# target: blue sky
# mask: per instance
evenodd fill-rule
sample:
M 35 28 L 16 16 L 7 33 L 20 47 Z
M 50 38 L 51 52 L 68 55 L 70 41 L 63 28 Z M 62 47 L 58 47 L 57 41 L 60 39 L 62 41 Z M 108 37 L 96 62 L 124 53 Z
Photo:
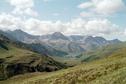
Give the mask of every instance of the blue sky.
M 36 2 L 36 6 L 35 8 L 39 11 L 40 15 L 40 18 L 46 20 L 52 20 L 56 21 L 54 20 L 59 20 L 59 19 L 63 21 L 68 21 L 74 18 L 79 17 L 80 12 L 84 10 L 78 8 L 77 6 L 83 2 L 85 2 L 88 0 L 59 0 L 49 1 L 45 3 L 43 1 L 39 0 Z M 114 17 L 112 16 L 107 19 L 109 19 L 115 23 L 116 23 L 124 27 L 125 26 L 126 26 L 125 22 L 126 18 L 126 10 L 125 12 L 119 13 L 117 13 Z M 54 16 L 53 13 L 58 13 L 61 15 L 57 16 Z M 126 1 L 126 0 L 122 0 L 125 1 Z
M 38 0 L 36 4 L 37 5 L 36 9 L 38 9 L 38 10 L 42 16 L 41 18 L 47 20 L 45 19 L 50 20 L 60 20 L 58 19 L 65 21 L 71 20 L 73 18 L 78 17 L 80 11 L 81 10 L 77 8 L 77 5 L 81 3 L 83 1 L 79 0 L 56 0 L 47 2 L 43 2 L 39 0 Z M 52 14 L 56 13 L 61 14 L 56 16 Z
M 82 3 L 87 1 L 89 0 L 49 0 L 45 1 L 41 0 L 35 0 L 35 4 L 34 9 L 39 13 L 39 17 L 37 18 L 44 20 L 50 20 L 55 21 L 59 20 L 64 21 L 68 21 L 74 18 L 80 17 L 79 16 L 80 12 L 84 10 L 83 9 L 79 9 L 77 6 Z M 115 23 L 116 23 L 124 27 L 126 26 L 125 22 L 126 18 L 126 11 L 122 11 L 124 12 L 120 12 L 114 15 L 115 16 L 108 17 L 108 19 L 109 19 Z M 1 4 L 0 11 L 3 12 L 11 12 L 12 8 L 13 10 L 13 6 L 11 6 L 8 2 L 7 4 L 7 0 L 0 0 L 0 6 Z M 126 0 L 124 0 L 123 1 L 126 5 Z M 56 14 L 58 15 L 55 15 Z
M 1 21 L 0 25 L 1 29 L 5 29 L 4 27 L 11 30 L 21 27 L 20 28 L 27 32 L 28 31 L 32 34 L 41 34 L 42 31 L 44 31 L 44 34 L 49 33 L 51 33 L 57 31 L 62 32 L 66 34 L 82 34 L 87 35 L 102 36 L 109 39 L 114 38 L 119 38 L 124 39 L 124 37 L 118 35 L 119 37 L 113 35 L 113 37 L 111 34 L 113 30 L 113 32 L 117 33 L 117 31 L 120 31 L 119 34 L 122 34 L 122 31 L 125 31 L 126 26 L 125 22 L 126 18 L 126 0 L 0 0 L 0 11 L 1 17 L 0 19 Z M 24 25 L 18 25 L 19 23 L 10 22 L 8 23 L 13 23 L 12 27 L 16 27 L 15 28 L 11 28 L 7 26 L 9 25 L 3 25 L 3 21 L 6 16 L 6 19 L 11 18 L 14 20 L 21 20 L 20 22 Z M 31 26 L 29 25 L 32 23 L 38 23 Z M 35 31 L 33 27 L 33 26 L 38 27 Z M 93 32 L 87 33 L 87 31 L 95 31 Z M 26 26 L 23 22 L 27 23 L 28 26 Z M 94 26 L 94 28 L 89 26 L 92 25 Z M 39 25 L 39 26 L 36 25 L 40 24 Z M 108 34 L 109 34 L 111 35 L 107 35 Z M 64 26 L 64 30 L 63 28 Z
M 77 6 L 82 3 L 87 1 L 89 0 L 52 0 L 45 2 L 41 1 L 43 0 L 38 0 L 35 5 L 37 6 L 35 8 L 38 12 L 39 10 L 40 16 L 40 18 L 46 20 L 52 20 L 56 21 L 57 20 L 68 21 L 74 18 L 79 17 L 80 12 L 84 10 L 83 9 L 79 9 Z M 123 27 L 126 27 L 125 20 L 126 22 L 126 11 L 121 12 L 117 13 L 113 16 L 108 17 L 108 19 L 114 23 L 119 25 Z M 57 13 L 61 15 L 54 16 L 53 13 Z M 124 0 L 123 1 L 126 5 L 126 0 Z
M 78 17 L 81 10 L 82 9 L 77 8 L 77 4 L 78 5 L 82 2 L 84 1 L 80 0 L 50 0 L 46 2 L 42 0 L 35 0 L 35 4 L 34 9 L 39 13 L 39 17 L 38 17 L 39 19 L 48 20 L 56 21 L 57 20 L 68 21 L 72 19 L 73 18 Z M 0 11 L 3 12 L 11 12 L 12 8 L 13 10 L 13 6 L 11 6 L 8 2 L 7 4 L 7 0 L 0 0 L 0 6 L 1 4 Z M 55 13 L 61 14 L 59 15 L 55 15 Z

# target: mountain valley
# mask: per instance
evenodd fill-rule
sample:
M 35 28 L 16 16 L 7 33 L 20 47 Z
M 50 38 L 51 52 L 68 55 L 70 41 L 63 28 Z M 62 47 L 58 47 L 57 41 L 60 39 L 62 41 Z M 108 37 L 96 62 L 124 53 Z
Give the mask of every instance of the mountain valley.
M 107 40 L 101 37 L 86 36 L 82 36 L 76 35 L 66 36 L 59 32 L 56 32 L 52 34 L 40 36 L 37 36 L 31 35 L 21 30 L 17 30 L 13 31 L 0 31 L 0 53 L 2 53 L 0 56 L 0 83 L 3 84 L 77 84 L 75 83 L 81 84 L 85 83 L 86 84 L 104 84 L 108 82 L 112 82 L 109 84 L 115 84 L 115 82 L 119 83 L 118 79 L 124 80 L 121 84 L 125 84 L 125 83 L 125 79 L 121 79 L 125 74 L 125 60 L 126 56 L 125 52 L 126 48 L 126 43 L 118 40 L 118 39 L 111 40 Z M 109 76 L 110 77 L 107 81 L 106 78 Z

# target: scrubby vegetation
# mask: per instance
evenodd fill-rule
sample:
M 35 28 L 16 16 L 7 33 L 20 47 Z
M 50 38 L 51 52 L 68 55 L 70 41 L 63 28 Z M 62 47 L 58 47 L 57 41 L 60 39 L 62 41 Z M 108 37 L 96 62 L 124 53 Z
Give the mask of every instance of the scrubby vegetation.
M 84 63 L 82 64 L 71 68 L 58 71 L 49 73 L 40 73 L 30 74 L 14 77 L 16 78 L 12 78 L 4 82 L 0 82 L 3 84 L 14 84 L 12 83 L 19 84 L 125 84 L 126 82 L 126 77 L 125 79 L 126 73 L 126 48 L 121 48 L 117 50 L 114 53 L 109 56 L 105 57 L 107 58 L 100 59 L 96 61 L 93 61 L 88 63 Z M 31 75 L 30 76 L 30 77 L 27 76 Z M 28 77 L 27 78 L 27 79 L 24 78 Z M 22 79 L 22 83 L 21 81 Z M 16 80 L 18 81 L 15 81 Z

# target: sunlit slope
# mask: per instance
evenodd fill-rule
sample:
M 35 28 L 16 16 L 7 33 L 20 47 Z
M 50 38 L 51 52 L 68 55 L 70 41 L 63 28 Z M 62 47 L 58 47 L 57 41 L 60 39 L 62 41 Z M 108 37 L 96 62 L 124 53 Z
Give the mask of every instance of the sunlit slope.
M 42 72 L 46 71 L 47 72 L 55 71 L 61 69 L 65 67 L 64 65 L 58 62 L 57 62 L 51 58 L 47 56 L 38 54 L 33 52 L 20 47 L 16 45 L 10 41 L 9 40 L 5 40 L 5 38 L 1 37 L 0 38 L 0 80 L 6 79 L 19 74 L 29 73 L 36 72 Z
M 110 45 L 104 46 L 94 50 L 82 53 L 81 55 L 77 56 L 81 61 L 82 59 L 82 62 L 86 62 L 95 60 L 103 58 L 111 55 L 117 51 L 118 50 L 124 48 L 126 48 L 126 43 L 125 42 L 123 43 L 112 44 Z
M 15 82 L 15 78 L 13 78 L 6 81 L 2 82 L 2 84 L 14 84 L 12 83 L 19 84 L 126 84 L 126 48 L 120 48 L 109 56 L 103 59 L 102 59 L 95 61 L 83 64 L 82 64 L 78 66 L 63 70 L 55 72 L 48 73 L 42 74 L 38 74 L 37 72 L 35 76 L 30 74 L 29 75 L 31 75 L 31 77 L 26 78 L 28 79 L 23 79 L 24 78 L 28 76 L 28 74 L 20 77 L 20 76 L 15 77 L 17 78 Z M 21 78 L 22 80 L 22 82 L 21 83 Z

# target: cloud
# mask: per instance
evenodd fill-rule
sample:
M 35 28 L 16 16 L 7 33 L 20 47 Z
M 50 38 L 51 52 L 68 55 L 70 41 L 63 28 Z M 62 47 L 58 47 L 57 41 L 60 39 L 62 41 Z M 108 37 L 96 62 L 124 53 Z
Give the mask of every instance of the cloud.
M 122 11 L 125 7 L 125 6 L 122 0 L 104 0 L 100 2 L 96 2 L 95 0 L 94 1 L 96 4 L 96 8 L 94 10 L 99 13 L 108 14 L 116 13 L 117 12 Z
M 118 33 L 120 31 L 117 25 L 113 24 L 109 21 L 106 19 L 98 19 L 94 20 L 88 21 L 86 25 L 85 26 L 86 30 L 89 34 L 96 35 L 109 35 Z
M 18 18 L 12 15 L 3 13 L 1 14 L 0 15 L 0 29 L 5 30 L 14 30 L 18 28 L 21 28 L 22 24 L 23 26 L 21 18 Z
M 91 12 L 86 12 L 84 11 L 80 13 L 80 16 L 85 17 L 87 18 L 96 16 L 96 14 Z
M 26 14 L 32 16 L 38 16 L 38 13 L 31 9 L 32 8 L 28 8 L 23 12 Z
M 93 3 L 91 2 L 85 2 L 81 4 L 77 7 L 79 8 L 83 8 L 82 9 L 93 7 Z
M 79 8 L 88 10 L 89 11 L 95 12 L 99 14 L 103 14 L 107 15 L 116 13 L 122 11 L 126 9 L 126 7 L 123 1 L 121 0 L 91 0 L 87 2 L 85 2 L 83 3 L 78 6 Z
M 33 0 L 8 0 L 8 3 L 9 1 L 11 5 L 16 7 L 19 8 L 23 9 L 31 7 L 35 6 L 34 5 Z
M 44 34 L 56 32 L 64 32 L 66 28 L 64 24 L 59 21 L 54 22 L 48 21 L 43 21 L 32 18 L 30 19 L 29 19 L 25 21 L 25 25 L 24 25 L 27 31 L 29 31 L 33 34 L 40 34 L 38 35 Z
M 13 11 L 12 12 L 13 14 L 24 15 L 34 16 L 38 16 L 38 14 L 34 9 L 33 11 L 34 4 L 34 0 L 8 0 L 8 1 L 10 4 L 11 5 L 15 7 Z
M 18 17 L 16 17 L 12 15 L 3 13 L 4 14 L 0 14 L 0 29 L 5 30 L 10 30 L 21 29 L 31 34 L 40 35 L 47 34 L 55 32 L 61 32 L 67 35 L 75 34 L 84 35 L 102 36 L 105 37 L 111 36 L 113 37 L 118 35 L 122 36 L 124 35 L 125 37 L 125 31 L 120 29 L 120 27 L 118 25 L 114 24 L 107 19 L 99 19 L 85 20 L 81 18 L 74 19 L 69 22 L 65 22 L 57 21 L 54 22 L 50 21 L 45 21 L 33 18 L 26 19 L 22 19 Z
M 72 21 L 71 20 L 71 24 L 70 22 L 68 27 L 67 25 L 67 31 L 66 29 L 65 33 L 70 34 L 77 34 L 88 35 L 99 36 L 103 36 L 103 37 L 120 33 L 121 32 L 123 31 L 121 30 L 120 30 L 118 26 L 117 25 L 110 22 L 109 20 L 105 19 L 98 19 L 88 20 L 86 21 L 82 19 L 76 19 Z

